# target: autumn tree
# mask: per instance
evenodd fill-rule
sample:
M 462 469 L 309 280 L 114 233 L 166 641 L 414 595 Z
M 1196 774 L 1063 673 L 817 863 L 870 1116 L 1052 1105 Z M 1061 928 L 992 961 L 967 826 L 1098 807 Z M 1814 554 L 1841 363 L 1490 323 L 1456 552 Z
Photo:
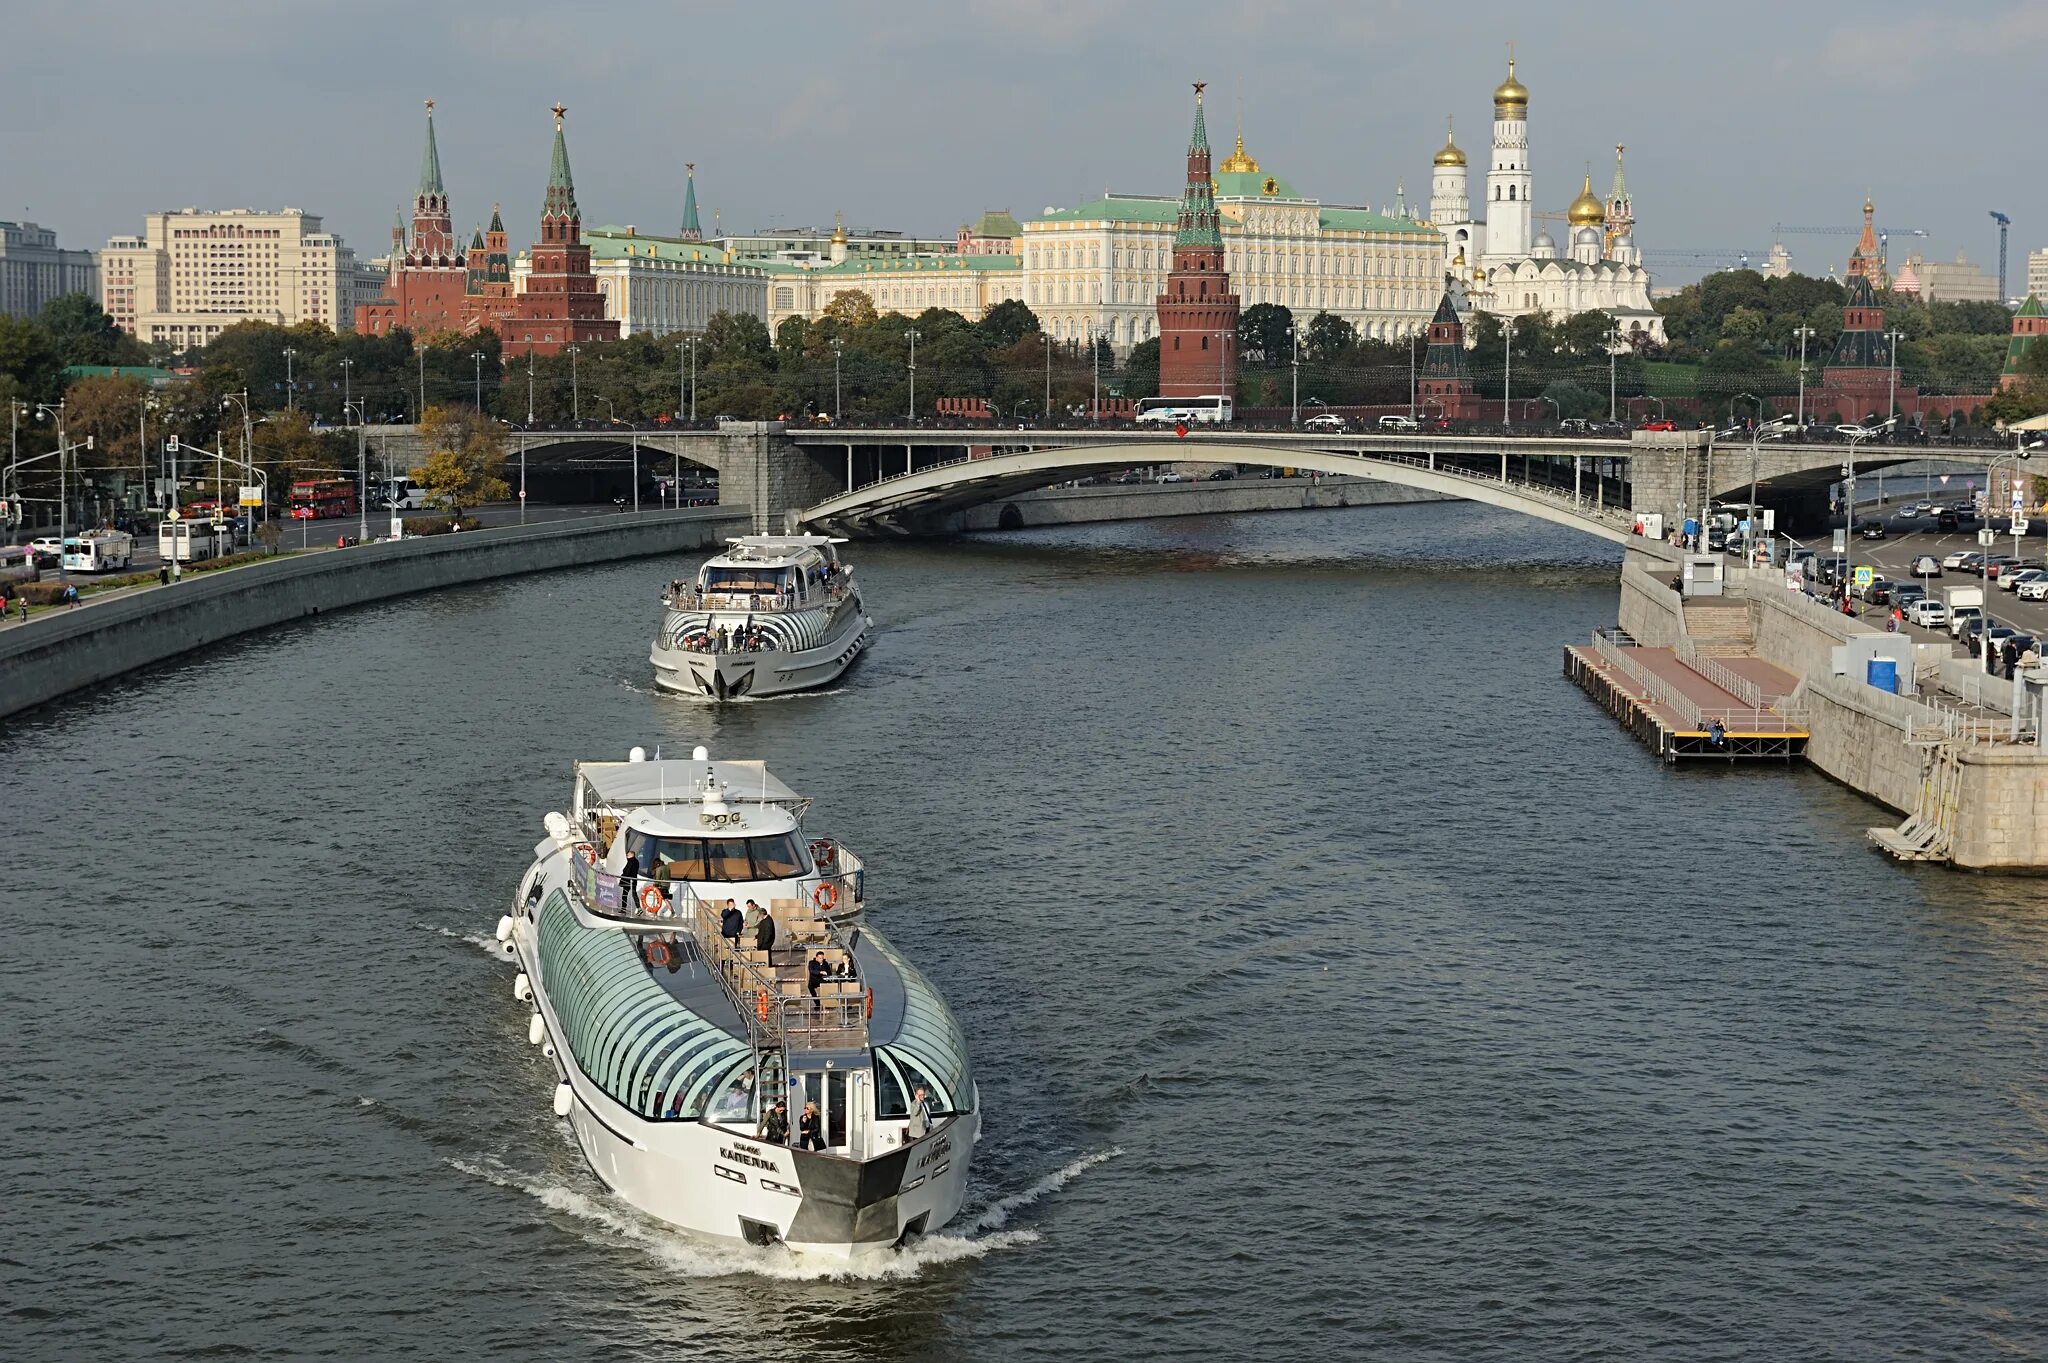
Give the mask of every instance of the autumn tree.
M 879 314 L 870 295 L 860 290 L 848 290 L 835 295 L 824 309 L 824 316 L 849 329 L 857 330 L 873 326 L 877 322 Z
M 419 429 L 429 451 L 425 463 L 410 470 L 410 476 L 424 492 L 450 514 L 458 514 L 463 507 L 507 498 L 511 489 L 500 474 L 504 459 L 503 426 L 471 409 L 430 406 L 425 410 Z

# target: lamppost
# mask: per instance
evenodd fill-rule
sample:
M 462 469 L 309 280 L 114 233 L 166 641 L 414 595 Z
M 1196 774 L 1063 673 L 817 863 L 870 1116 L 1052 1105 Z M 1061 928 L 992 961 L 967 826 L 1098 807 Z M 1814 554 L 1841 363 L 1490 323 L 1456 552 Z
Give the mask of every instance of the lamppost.
M 608 424 L 613 425 L 620 424 L 616 416 L 615 402 L 606 395 L 599 395 L 599 400 L 606 404 L 608 411 Z
M 36 420 L 54 419 L 57 435 L 57 455 L 60 484 L 59 495 L 59 543 L 60 565 L 63 542 L 68 532 L 68 485 L 66 473 L 68 449 L 64 429 L 64 416 L 65 402 L 61 400 L 55 404 L 36 404 Z
M 1092 379 L 1092 388 L 1090 418 L 1091 423 L 1099 423 L 1100 411 L 1100 384 L 1099 345 L 1093 331 L 1092 320 L 1088 329 L 1088 341 L 1091 351 Z M 1098 300 L 1098 313 L 1103 308 L 1103 303 Z
M 526 520 L 527 494 L 526 470 L 527 466 L 527 433 L 533 428 L 535 419 L 534 357 L 530 342 L 527 368 L 528 404 L 525 423 L 520 434 L 520 484 L 519 488 L 520 524 L 524 524 Z
M 1760 444 L 1764 439 L 1780 439 L 1793 428 L 1790 418 L 1780 416 L 1767 423 L 1761 419 L 1761 404 L 1759 404 L 1759 419 L 1752 429 L 1751 452 L 1751 490 L 1745 546 L 1745 558 L 1753 565 L 1755 561 L 1755 545 L 1760 522 L 1760 509 L 1758 505 L 1760 490 L 1759 466 L 1760 462 Z
M 1290 426 L 1299 427 L 1299 379 L 1300 357 L 1300 327 L 1296 324 L 1290 321 L 1290 335 L 1292 343 L 1292 357 L 1291 361 L 1292 375 L 1291 406 Z
M 1504 353 L 1505 359 L 1503 413 L 1505 425 L 1512 427 L 1511 389 L 1512 377 L 1512 342 L 1514 330 L 1513 318 L 1503 320 Z
M 485 356 L 481 350 L 471 352 L 475 368 L 475 390 L 474 405 L 477 412 L 481 414 L 482 410 L 481 395 L 481 365 Z
M 344 358 L 339 361 L 344 377 L 344 412 L 350 406 L 351 394 L 352 369 L 355 362 L 349 358 Z
M 1617 418 L 1617 360 L 1620 343 L 1620 332 L 1618 323 L 1610 327 L 1607 338 L 1610 362 L 1610 384 L 1609 423 L 1614 422 Z
M 418 399 L 416 421 L 423 422 L 426 397 L 424 366 L 426 347 L 422 342 L 417 348 L 419 394 Z
M 571 343 L 564 348 L 571 358 L 572 370 L 572 422 L 580 422 L 580 384 L 577 358 L 580 353 L 580 346 Z
M 1897 345 L 1903 333 L 1895 329 L 1886 333 L 1890 342 L 1888 404 L 1885 416 L 1889 420 L 1895 419 L 1896 411 L 1896 392 L 1898 372 Z
M 2008 502 L 2011 532 L 2014 540 L 2013 554 L 2016 559 L 2020 556 L 2023 528 L 2025 524 L 2025 500 L 2019 489 L 2019 463 L 2029 459 L 2032 451 L 2048 447 L 2048 441 L 2040 440 L 2025 443 L 2023 435 L 2016 435 L 2012 461 L 2012 471 L 2008 481 Z M 1987 494 L 1992 480 L 1987 470 Z
M 358 435 L 358 491 L 359 521 L 358 544 L 367 541 L 367 467 L 365 437 L 366 417 L 360 403 L 345 402 L 343 408 L 345 421 L 352 406 L 355 412 Z
M 1802 325 L 1794 331 L 1800 341 L 1800 355 L 1798 371 L 1798 394 L 1797 419 L 1799 427 L 1803 429 L 1806 423 L 1804 396 L 1807 368 L 1806 363 L 1807 343 L 1810 338 L 1817 334 L 1811 326 Z
M 1411 330 L 1410 337 L 1410 397 L 1408 417 L 1412 421 L 1416 420 L 1417 408 L 1417 343 L 1420 335 L 1418 331 Z
M 909 408 L 907 417 L 909 424 L 915 425 L 917 409 L 916 398 L 916 344 L 921 335 L 916 329 L 907 329 L 904 334 L 909 343 L 908 373 L 909 387 Z
M 247 389 L 238 394 L 233 393 L 223 394 L 222 411 L 226 410 L 230 403 L 238 405 L 243 417 L 243 462 L 251 482 L 260 484 L 263 488 L 263 500 L 265 504 L 261 508 L 264 519 L 268 519 L 267 498 L 267 479 L 259 480 L 253 462 L 253 425 L 248 400 Z M 257 518 L 255 509 L 250 511 L 248 529 L 252 535 Z
M 1041 342 L 1044 354 L 1044 394 L 1041 419 L 1049 425 L 1051 420 L 1051 405 L 1050 396 L 1051 380 L 1050 359 L 1052 344 L 1052 338 L 1041 330 L 1037 335 Z
M 295 347 L 286 347 L 281 352 L 285 360 L 287 369 L 287 402 L 288 410 L 295 410 L 295 387 L 293 379 L 293 360 L 296 354 Z
M 843 417 L 841 379 L 841 361 L 844 341 L 835 337 L 829 343 L 834 358 L 834 424 L 841 424 Z
M 1857 449 L 1863 441 L 1891 429 L 1895 421 L 1889 418 L 1875 426 L 1861 429 L 1850 437 L 1850 451 L 1843 467 L 1844 487 L 1844 520 L 1842 586 L 1843 601 L 1846 605 L 1853 578 L 1852 566 L 1855 492 L 1855 464 Z

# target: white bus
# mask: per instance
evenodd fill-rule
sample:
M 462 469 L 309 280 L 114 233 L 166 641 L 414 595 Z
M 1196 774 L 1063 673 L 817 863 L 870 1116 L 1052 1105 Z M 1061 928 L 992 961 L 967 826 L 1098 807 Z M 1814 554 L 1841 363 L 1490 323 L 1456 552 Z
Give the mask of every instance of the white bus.
M 210 519 L 181 518 L 176 520 L 166 519 L 160 523 L 158 534 L 159 557 L 166 563 L 174 561 L 185 563 L 202 561 L 230 552 L 231 529 L 217 529 Z
M 60 562 L 66 572 L 102 572 L 128 569 L 132 565 L 134 550 L 132 536 L 123 531 L 102 530 L 89 532 L 84 535 L 65 537 Z
M 1156 397 L 1140 400 L 1135 421 L 1141 424 L 1177 425 L 1183 423 L 1190 425 L 1227 424 L 1233 420 L 1233 401 L 1228 395 L 1202 395 L 1193 397 L 1175 398 Z

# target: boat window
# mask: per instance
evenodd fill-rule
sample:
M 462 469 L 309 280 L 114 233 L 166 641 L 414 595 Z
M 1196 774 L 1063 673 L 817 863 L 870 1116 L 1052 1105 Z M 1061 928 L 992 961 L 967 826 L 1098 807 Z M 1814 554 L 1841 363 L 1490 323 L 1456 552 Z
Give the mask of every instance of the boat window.
M 807 870 L 800 842 L 794 832 L 751 839 L 656 838 L 640 831 L 629 831 L 627 850 L 638 856 L 643 873 L 651 878 L 665 864 L 671 879 L 701 882 L 779 880 L 800 876 Z
M 708 592 L 734 594 L 775 594 L 787 590 L 790 579 L 789 570 L 760 567 L 734 567 L 708 566 L 702 570 L 702 588 Z

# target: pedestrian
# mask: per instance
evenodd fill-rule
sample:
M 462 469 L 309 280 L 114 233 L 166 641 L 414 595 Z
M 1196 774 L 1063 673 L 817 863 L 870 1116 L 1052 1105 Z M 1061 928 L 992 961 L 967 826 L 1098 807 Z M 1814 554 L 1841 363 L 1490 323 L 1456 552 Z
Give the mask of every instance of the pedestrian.
M 2013 680 L 2019 657 L 2019 649 L 2013 639 L 2009 638 L 2004 643 L 2002 651 L 2003 675 L 2006 680 Z
M 787 1145 L 789 1136 L 789 1127 L 785 1101 L 778 1098 L 763 1119 L 760 1137 L 764 1142 Z
M 771 953 L 776 939 L 776 924 L 771 914 L 762 910 L 755 928 L 755 950 Z
M 744 924 L 742 915 L 732 899 L 728 899 L 720 918 L 720 935 L 727 940 L 733 950 L 738 951 Z
M 29 601 L 25 594 L 17 598 L 16 603 L 22 621 L 26 622 L 29 618 Z
M 932 1121 L 932 1114 L 926 1089 L 919 1085 L 914 1091 L 912 1104 L 909 1115 L 908 1136 L 913 1141 L 921 1138 L 930 1132 Z
M 1708 735 L 1711 746 L 1718 749 L 1724 746 L 1726 738 L 1726 732 L 1724 724 L 1719 718 L 1715 718 L 1709 725 Z
M 63 598 L 68 607 L 75 609 L 80 603 L 80 596 L 75 584 L 67 583 L 64 589 Z
M 813 1002 L 817 999 L 821 984 L 831 977 L 831 968 L 822 950 L 818 950 L 808 964 L 807 975 L 807 991 Z
M 640 871 L 640 863 L 636 853 L 629 852 L 622 867 L 619 878 L 620 902 L 622 909 L 631 910 L 634 906 Z
M 170 581 L 170 567 L 166 564 L 160 566 L 158 574 L 160 585 L 169 585 Z
M 807 1150 L 822 1151 L 826 1148 L 822 1133 L 822 1123 L 815 1103 L 807 1102 L 799 1119 L 799 1131 L 798 1148 Z

